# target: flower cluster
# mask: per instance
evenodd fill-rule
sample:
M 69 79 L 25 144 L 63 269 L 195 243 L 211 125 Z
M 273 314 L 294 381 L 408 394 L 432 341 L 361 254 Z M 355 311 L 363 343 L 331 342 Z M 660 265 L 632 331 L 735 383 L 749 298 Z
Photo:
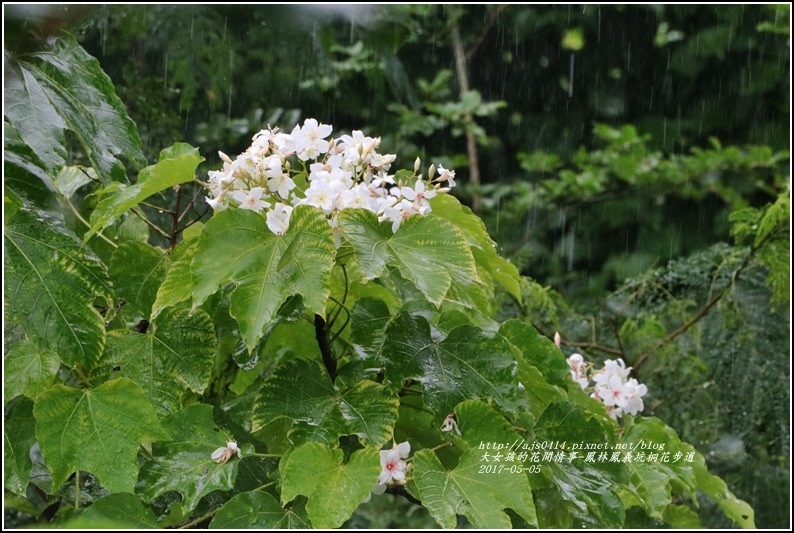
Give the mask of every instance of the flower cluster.
M 643 397 L 648 391 L 646 385 L 639 383 L 636 379 L 628 377 L 631 367 L 626 367 L 622 359 L 604 361 L 604 367 L 592 373 L 591 377 L 594 385 L 591 397 L 601 400 L 613 418 L 621 417 L 624 413 L 635 415 L 644 409 Z M 581 354 L 574 353 L 567 359 L 573 380 L 577 382 L 584 390 L 590 385 L 587 375 L 588 367 Z
M 592 373 L 592 378 L 594 385 L 591 397 L 601 400 L 613 418 L 621 417 L 624 413 L 635 415 L 644 409 L 643 397 L 647 394 L 647 387 L 633 378 L 628 378 L 631 368 L 625 366 L 625 362 L 621 359 L 605 361 L 603 368 Z M 567 360 L 570 370 L 572 379 L 584 390 L 588 388 L 590 381 L 588 377 L 589 364 L 585 362 L 582 354 L 574 353 Z M 561 345 L 561 336 L 555 332 L 554 342 L 559 349 Z
M 279 235 L 287 231 L 292 210 L 298 205 L 307 204 L 319 208 L 326 214 L 340 244 L 340 239 L 336 230 L 338 213 L 345 208 L 363 208 L 376 213 L 381 221 L 389 220 L 395 233 L 403 220 L 413 214 L 425 215 L 431 210 L 428 200 L 439 193 L 448 192 L 455 184 L 455 173 L 441 166 L 429 168 L 427 180 L 417 174 L 421 162 L 417 159 L 409 184 L 388 173 L 396 155 L 377 153 L 381 139 L 365 136 L 361 131 L 331 139 L 332 127 L 310 118 L 287 134 L 272 128 L 258 132 L 249 148 L 233 160 L 223 152 L 218 153 L 224 162 L 222 170 L 210 171 L 207 186 L 209 193 L 207 201 L 215 211 L 235 207 L 265 213 L 268 229 Z

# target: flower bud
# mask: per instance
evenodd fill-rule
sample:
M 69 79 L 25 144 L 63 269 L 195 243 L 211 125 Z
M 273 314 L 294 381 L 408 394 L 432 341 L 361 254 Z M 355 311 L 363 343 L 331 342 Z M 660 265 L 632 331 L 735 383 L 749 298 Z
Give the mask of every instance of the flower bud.
M 218 152 L 220 158 L 225 162 L 229 164 L 232 164 L 233 162 L 230 157 L 223 152 L 221 151 Z
M 433 164 L 432 163 L 430 167 L 428 170 L 428 180 L 432 180 L 435 174 L 435 165 Z
M 420 167 L 421 163 L 421 161 L 419 157 L 417 157 L 414 164 L 414 173 L 417 173 Z
M 554 338 L 554 342 L 557 348 L 560 348 L 561 344 L 561 337 L 559 333 L 560 332 L 555 332 Z

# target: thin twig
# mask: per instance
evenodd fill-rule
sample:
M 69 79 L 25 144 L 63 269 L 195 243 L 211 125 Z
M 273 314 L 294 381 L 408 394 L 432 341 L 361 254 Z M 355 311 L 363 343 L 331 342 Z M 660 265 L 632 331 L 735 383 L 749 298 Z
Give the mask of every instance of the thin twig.
M 483 42 L 490 31 L 497 21 L 499 16 L 509 5 L 507 4 L 499 4 L 494 12 L 492 12 L 487 22 L 473 43 L 465 53 L 465 60 L 469 62 Z
M 156 225 L 149 221 L 148 219 L 135 209 L 134 208 L 130 210 L 137 216 L 144 221 L 147 225 L 158 233 L 162 236 L 170 241 L 172 237 Z
M 82 217 L 70 200 L 66 199 L 66 203 L 77 219 L 90 229 L 92 225 Z M 118 244 L 115 243 L 106 237 L 100 232 L 95 235 L 110 244 L 114 248 L 118 248 Z

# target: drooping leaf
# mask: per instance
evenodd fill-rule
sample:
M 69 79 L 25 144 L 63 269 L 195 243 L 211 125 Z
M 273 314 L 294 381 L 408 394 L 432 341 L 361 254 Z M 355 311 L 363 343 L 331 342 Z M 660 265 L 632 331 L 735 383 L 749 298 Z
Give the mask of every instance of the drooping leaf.
M 93 180 L 97 179 L 96 173 L 93 168 L 89 167 L 73 166 L 64 166 L 53 180 L 53 184 L 58 192 L 66 199 L 70 199 L 76 191 Z
M 441 342 L 435 341 L 431 336 L 429 325 L 425 319 L 403 312 L 390 322 L 387 328 L 382 360 L 386 377 L 393 385 L 400 386 L 405 379 L 415 379 L 422 383 L 427 405 L 443 418 L 459 402 L 467 399 L 484 398 L 493 399 L 507 409 L 514 409 L 518 384 L 516 376 L 516 361 L 508 343 L 500 336 L 489 337 L 481 330 L 473 326 L 458 326 Z
M 476 529 L 503 529 L 511 527 L 511 520 L 504 510 L 510 508 L 531 525 L 537 526 L 537 516 L 528 479 L 519 460 L 508 461 L 504 452 L 497 461 L 487 450 L 480 449 L 482 443 L 510 443 L 524 441 L 504 418 L 480 401 L 465 401 L 454 408 L 463 438 L 470 446 L 460 458 L 456 467 L 451 470 L 446 469 L 432 450 L 421 450 L 414 455 L 414 483 L 419 498 L 435 520 L 444 528 L 455 528 L 457 514 L 465 515 Z
M 643 445 L 651 444 L 655 447 L 646 451 L 646 455 L 653 453 L 658 456 L 657 460 L 640 462 L 634 461 L 629 468 L 631 475 L 631 486 L 642 500 L 650 514 L 662 514 L 671 500 L 666 496 L 672 492 L 676 493 L 685 490 L 691 499 L 696 500 L 696 490 L 700 489 L 721 507 L 725 515 L 744 528 L 754 528 L 754 511 L 749 505 L 732 494 L 723 480 L 709 473 L 703 456 L 689 444 L 681 442 L 675 431 L 659 419 L 652 417 L 627 418 L 625 435 L 621 441 L 624 445 L 640 451 L 644 450 Z M 664 481 L 662 485 L 654 482 Z
M 169 442 L 155 442 L 152 447 L 152 459 L 144 463 L 141 470 L 136 492 L 149 501 L 169 491 L 176 491 L 183 495 L 182 505 L 185 510 L 193 510 L 204 495 L 216 490 L 227 491 L 234 487 L 240 461 L 235 455 L 224 464 L 216 463 L 211 457 L 213 452 L 220 447 L 225 447 L 229 437 L 216 429 L 212 414 L 212 406 L 205 404 L 193 404 L 163 420 L 163 426 L 173 437 Z M 253 452 L 253 446 L 239 444 L 243 457 Z
M 197 238 L 183 240 L 174 249 L 170 256 L 170 266 L 166 274 L 165 279 L 157 290 L 156 298 L 152 308 L 151 316 L 153 321 L 162 310 L 189 299 L 191 295 L 192 277 L 190 265 L 196 250 Z
M 564 355 L 554 344 L 551 340 L 539 334 L 532 325 L 516 320 L 508 320 L 499 327 L 499 334 L 503 336 L 522 352 L 525 361 L 540 370 L 548 384 L 565 386 L 570 376 L 570 369 Z
M 620 481 L 609 475 L 602 469 L 596 469 L 591 464 L 578 459 L 571 461 L 564 459 L 558 462 L 552 461 L 543 464 L 542 471 L 549 477 L 560 492 L 569 512 L 584 527 L 607 528 L 612 529 L 619 528 L 623 525 L 625 518 L 625 512 L 623 503 L 613 487 L 618 487 Z
M 72 529 L 157 529 L 161 528 L 151 510 L 146 508 L 138 497 L 129 493 L 116 493 L 104 497 L 97 500 L 78 517 L 67 522 L 64 526 Z
M 384 276 L 388 265 L 397 267 L 403 277 L 412 282 L 430 302 L 439 307 L 445 298 L 456 301 L 464 306 L 487 311 L 488 303 L 483 284 L 477 273 L 475 262 L 463 233 L 451 223 L 434 215 L 408 217 L 394 235 L 387 223 L 380 223 L 375 213 L 360 209 L 344 209 L 339 216 L 339 227 L 352 246 L 364 277 L 369 280 Z
M 391 318 L 388 307 L 383 301 L 373 298 L 363 298 L 356 301 L 351 311 L 351 340 L 357 351 L 362 357 L 373 358 L 378 356 L 384 344 L 386 327 Z
M 324 214 L 312 206 L 303 205 L 295 208 L 291 216 L 289 230 L 283 235 L 274 235 L 267 226 L 265 217 L 249 210 L 229 209 L 216 214 L 205 226 L 200 237 L 192 264 L 193 280 L 193 306 L 197 306 L 224 284 L 233 283 L 237 285 L 231 295 L 231 313 L 238 322 L 247 347 L 251 350 L 262 336 L 265 328 L 273 321 L 280 306 L 290 296 L 300 293 L 307 311 L 324 316 L 329 293 L 328 278 L 334 263 L 335 249 L 332 231 Z M 290 261 L 284 261 L 284 256 L 289 251 Z
M 296 445 L 317 440 L 333 447 L 337 447 L 339 437 L 346 435 L 357 435 L 365 445 L 379 447 L 391 438 L 398 413 L 399 399 L 384 386 L 371 381 L 360 381 L 351 387 L 341 390 L 334 387 L 323 365 L 318 362 L 300 359 L 285 364 L 265 381 L 255 401 L 253 412 L 253 431 L 257 431 L 279 417 L 286 417 L 294 421 L 289 434 L 290 440 Z
M 33 402 L 27 398 L 22 398 L 12 406 L 4 418 L 4 485 L 5 489 L 19 495 L 25 496 L 32 468 L 32 462 L 30 458 L 31 448 L 36 441 L 36 421 L 33 415 Z
M 120 378 L 108 382 L 92 390 L 80 390 L 58 384 L 39 396 L 35 404 L 34 413 L 37 423 L 36 434 L 47 466 L 52 474 L 52 485 L 57 488 L 75 471 L 84 470 L 95 474 L 103 486 L 114 492 L 132 492 L 138 473 L 137 451 L 141 444 L 171 438 L 160 424 L 151 405 L 138 385 L 125 378 Z
M 108 336 L 108 346 L 103 370 L 106 374 L 110 367 L 114 375 L 126 377 L 140 385 L 147 398 L 161 414 L 172 413 L 180 409 L 183 394 L 189 389 L 200 394 L 204 392 L 210 381 L 216 342 L 215 333 L 212 320 L 203 310 L 191 311 L 186 308 L 167 309 L 156 319 L 145 333 L 130 331 L 111 331 Z
M 281 500 L 283 505 L 300 495 L 307 496 L 306 510 L 313 527 L 323 529 L 340 527 L 367 497 L 376 483 L 380 470 L 378 449 L 368 447 L 357 451 L 352 454 L 348 463 L 343 466 L 343 452 L 339 449 L 332 450 L 322 443 L 313 442 L 305 444 L 295 449 L 281 466 L 282 484 Z
M 113 184 L 108 197 L 99 202 L 91 215 L 91 227 L 84 237 L 86 241 L 92 236 L 108 226 L 126 212 L 144 200 L 170 187 L 195 180 L 196 167 L 205 159 L 198 154 L 198 149 L 184 143 L 177 143 L 172 148 L 161 151 L 159 162 L 140 171 L 136 185 Z
M 4 383 L 4 403 L 7 403 L 16 396 L 23 395 L 35 400 L 39 394 L 51 386 L 61 363 L 56 353 L 48 349 L 42 349 L 34 341 L 24 340 L 15 344 L 9 351 L 4 359 L 4 373 L 3 377 Z
M 250 529 L 308 529 L 312 527 L 304 508 L 296 506 L 290 509 L 284 509 L 274 497 L 267 493 L 258 491 L 239 494 L 226 503 L 214 517 L 210 525 L 210 529 L 225 529 L 229 530 Z
M 105 325 L 102 317 L 94 306 L 95 299 L 102 298 L 110 305 L 112 294 L 104 265 L 54 216 L 44 212 L 20 209 L 4 228 L 5 258 L 6 307 L 10 321 L 39 336 L 42 346 L 54 350 L 67 366 L 83 365 L 90 368 L 99 360 L 105 343 Z
M 553 442 L 594 442 L 598 443 L 609 442 L 614 442 L 614 437 L 606 429 L 599 420 L 583 408 L 571 402 L 555 402 L 550 404 L 536 422 L 534 430 L 538 439 Z
M 118 299 L 124 301 L 131 311 L 143 319 L 149 320 L 158 289 L 166 276 L 166 258 L 161 251 L 150 245 L 140 242 L 125 242 L 118 247 L 111 258 L 109 272 L 115 286 Z
M 521 302 L 520 274 L 516 266 L 498 254 L 496 248 L 496 244 L 490 237 L 482 220 L 472 212 L 470 208 L 461 204 L 459 200 L 450 194 L 439 194 L 430 200 L 433 213 L 447 220 L 456 226 L 464 234 L 473 254 L 481 278 L 485 279 L 484 272 L 492 279 L 500 284 L 517 300 Z
M 14 73 L 10 78 L 12 93 L 6 96 L 6 114 L 17 129 L 21 137 L 43 161 L 50 175 L 55 176 L 64 163 L 66 154 L 63 129 L 73 131 L 103 183 L 127 181 L 125 167 L 115 156 L 124 155 L 137 167 L 146 164 L 136 126 L 128 116 L 124 105 L 116 95 L 110 78 L 104 73 L 96 59 L 92 57 L 68 34 L 52 40 L 47 50 L 21 58 L 16 58 Z

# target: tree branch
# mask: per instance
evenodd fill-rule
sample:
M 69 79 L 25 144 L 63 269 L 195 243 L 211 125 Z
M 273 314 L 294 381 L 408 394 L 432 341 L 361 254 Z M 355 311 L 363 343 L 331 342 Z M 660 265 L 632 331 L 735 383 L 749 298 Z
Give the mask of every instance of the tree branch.
M 466 135 L 467 155 L 469 167 L 469 177 L 470 181 L 475 187 L 475 191 L 472 195 L 472 211 L 476 213 L 479 211 L 480 203 L 480 198 L 478 190 L 481 182 L 478 159 L 476 139 L 473 132 L 470 128 L 467 128 Z M 460 36 L 459 23 L 455 21 L 451 29 L 451 43 L 455 58 L 456 69 L 461 95 L 469 91 L 469 85 L 466 60 L 466 56 Z M 467 123 L 472 123 L 474 120 L 471 112 L 467 112 L 462 116 Z
M 316 314 L 314 319 L 315 333 L 316 338 L 322 357 L 323 362 L 327 370 L 332 382 L 334 382 L 337 375 L 337 362 L 331 350 L 331 346 L 326 327 L 326 323 L 323 317 L 317 314 Z

